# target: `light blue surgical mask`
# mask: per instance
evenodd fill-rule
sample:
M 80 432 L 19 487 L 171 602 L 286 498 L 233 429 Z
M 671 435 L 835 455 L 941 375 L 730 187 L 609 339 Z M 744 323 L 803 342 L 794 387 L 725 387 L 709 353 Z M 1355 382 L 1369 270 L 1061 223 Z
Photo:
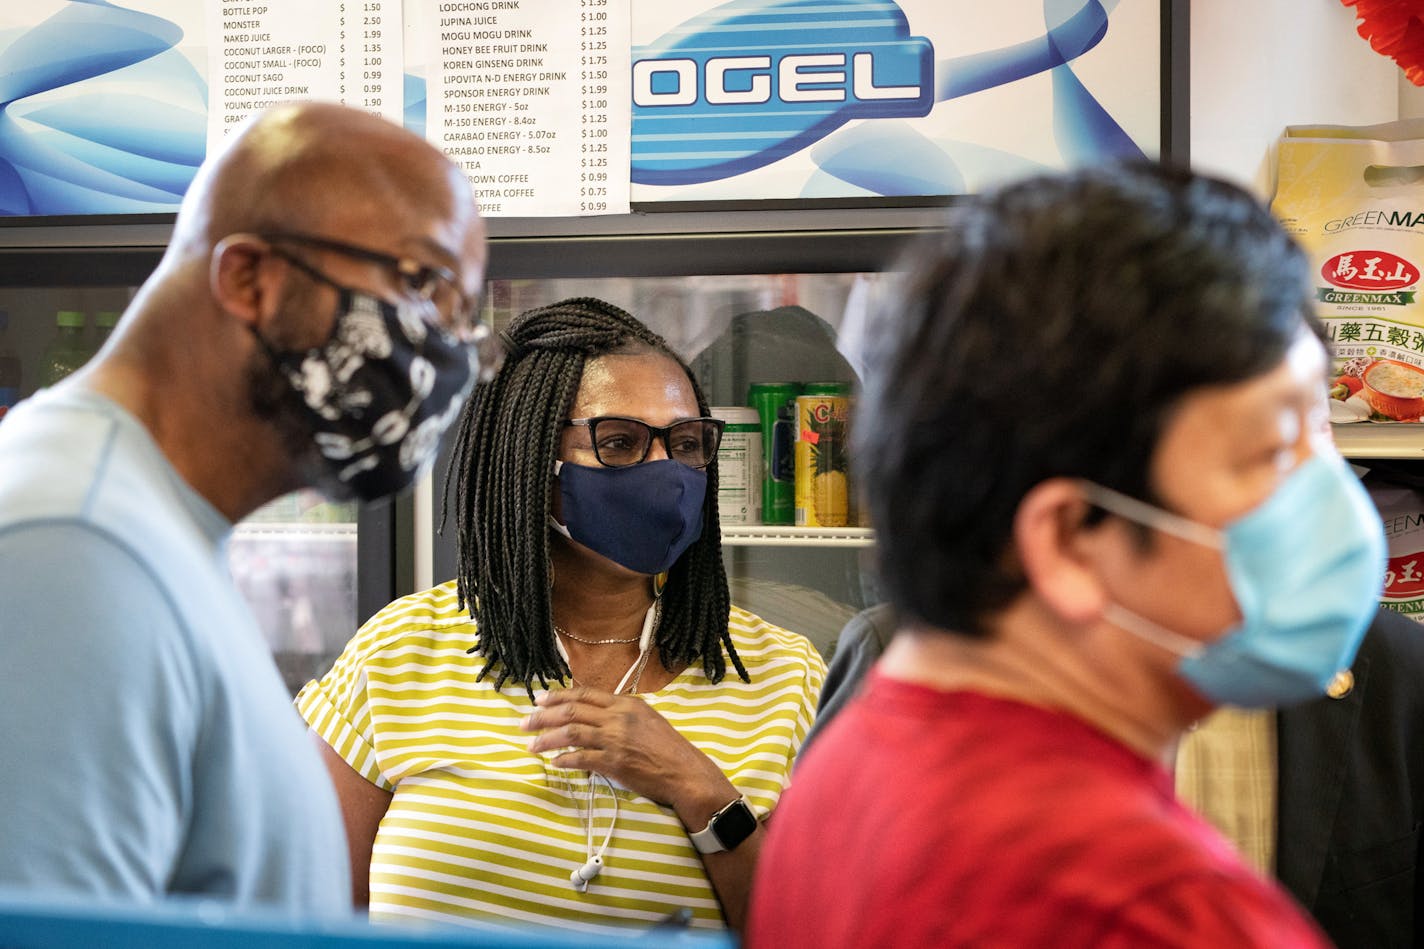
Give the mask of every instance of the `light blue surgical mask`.
M 1220 550 L 1243 621 L 1221 638 L 1208 644 L 1183 635 L 1113 603 L 1104 613 L 1110 623 L 1181 656 L 1178 673 L 1203 696 L 1219 705 L 1266 708 L 1291 704 L 1321 696 L 1333 677 L 1351 664 L 1377 607 L 1385 568 L 1385 545 L 1380 519 L 1359 480 L 1337 456 L 1316 455 L 1301 464 L 1267 500 L 1219 531 L 1095 484 L 1082 482 L 1090 502 L 1134 522 Z

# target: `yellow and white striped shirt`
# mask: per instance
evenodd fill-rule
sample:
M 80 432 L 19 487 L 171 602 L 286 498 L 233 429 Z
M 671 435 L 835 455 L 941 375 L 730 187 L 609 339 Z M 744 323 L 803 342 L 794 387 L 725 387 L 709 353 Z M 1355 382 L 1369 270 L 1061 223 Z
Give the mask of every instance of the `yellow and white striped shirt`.
M 622 788 L 604 869 L 582 894 L 573 887 L 569 874 L 587 860 L 590 811 L 594 848 L 602 844 L 615 813 L 611 789 L 585 772 L 552 767 L 554 753 L 532 754 L 519 721 L 534 709 L 522 684 L 476 680 L 486 661 L 465 651 L 476 641 L 474 621 L 458 609 L 454 581 L 393 602 L 364 625 L 326 676 L 304 687 L 296 700 L 303 717 L 360 775 L 395 794 L 375 840 L 370 877 L 371 918 L 549 924 L 598 932 L 654 923 L 685 906 L 692 911 L 694 927 L 725 925 L 713 888 L 687 832 L 672 810 Z M 762 819 L 773 810 L 787 784 L 795 754 L 812 722 L 826 664 L 809 640 L 733 607 L 728 620 L 732 639 L 753 681 L 744 684 L 733 670 L 715 686 L 695 662 L 657 693 L 640 693 L 673 727 L 720 766 Z

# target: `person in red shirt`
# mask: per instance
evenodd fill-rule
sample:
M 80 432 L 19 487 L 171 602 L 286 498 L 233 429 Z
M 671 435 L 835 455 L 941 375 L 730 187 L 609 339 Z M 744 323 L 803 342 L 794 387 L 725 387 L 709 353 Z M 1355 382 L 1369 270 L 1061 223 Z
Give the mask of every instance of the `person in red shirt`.
M 806 753 L 770 827 L 754 884 L 747 944 L 756 947 L 923 946 L 1328 946 L 1328 941 L 1284 891 L 1245 866 L 1215 831 L 1175 801 L 1167 762 L 1182 731 L 1219 704 L 1269 708 L 1314 698 L 1352 660 L 1374 611 L 1384 566 L 1383 532 L 1367 495 L 1330 444 L 1325 383 L 1329 362 L 1310 305 L 1307 260 L 1265 208 L 1234 186 L 1181 171 L 1137 164 L 1026 179 L 955 207 L 942 232 L 923 238 L 907 255 L 901 289 L 872 326 L 853 452 L 873 516 L 883 583 L 899 628 L 865 686 Z

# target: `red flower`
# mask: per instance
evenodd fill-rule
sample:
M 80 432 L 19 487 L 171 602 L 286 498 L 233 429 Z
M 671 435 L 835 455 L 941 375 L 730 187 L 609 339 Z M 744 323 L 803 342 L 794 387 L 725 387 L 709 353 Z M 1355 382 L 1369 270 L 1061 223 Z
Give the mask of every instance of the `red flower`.
M 1343 5 L 1355 7 L 1359 34 L 1369 41 L 1374 50 L 1393 59 L 1413 84 L 1424 86 L 1424 0 L 1342 0 Z

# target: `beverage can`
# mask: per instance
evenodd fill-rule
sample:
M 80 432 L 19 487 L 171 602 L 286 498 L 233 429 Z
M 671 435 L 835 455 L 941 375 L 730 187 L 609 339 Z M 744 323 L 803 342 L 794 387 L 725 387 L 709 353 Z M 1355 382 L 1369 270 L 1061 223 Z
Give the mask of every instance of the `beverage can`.
M 718 477 L 718 511 L 721 524 L 759 524 L 761 519 L 762 489 L 762 433 L 760 415 L 754 408 L 740 406 L 718 406 L 710 408 L 711 416 L 726 421 L 717 455 Z
M 800 384 L 792 382 L 752 383 L 749 388 L 748 403 L 759 414 L 762 436 L 762 494 L 761 517 L 763 523 L 770 525 L 790 525 L 794 523 L 795 501 L 795 478 L 794 447 L 795 437 L 794 400 L 801 390 Z
M 795 524 L 806 527 L 844 527 L 851 523 L 848 452 L 848 428 L 850 404 L 850 385 L 842 383 L 807 384 L 806 389 L 815 393 L 802 395 L 796 398 L 795 487 Z

